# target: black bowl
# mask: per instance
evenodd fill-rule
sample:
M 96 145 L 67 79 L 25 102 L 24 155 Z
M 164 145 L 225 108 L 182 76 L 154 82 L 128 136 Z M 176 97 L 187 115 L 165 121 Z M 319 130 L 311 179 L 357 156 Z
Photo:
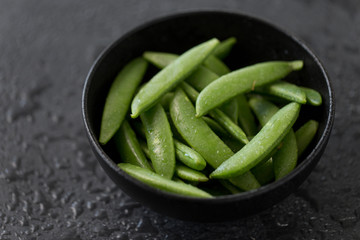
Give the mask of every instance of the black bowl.
M 136 200 L 156 211 L 166 215 L 185 220 L 202 221 L 220 221 L 238 218 L 259 212 L 277 203 L 296 190 L 312 171 L 323 153 L 329 138 L 334 118 L 334 97 L 330 82 L 324 69 L 317 57 L 301 42 L 292 36 L 261 20 L 235 13 L 217 12 L 192 12 L 165 17 L 145 24 L 126 34 L 106 49 L 95 62 L 88 75 L 83 90 L 82 109 L 86 130 L 91 146 L 104 170 L 110 177 L 123 191 Z M 310 118 L 319 121 L 319 129 L 315 139 L 308 150 L 300 160 L 296 169 L 280 180 L 257 189 L 239 194 L 223 196 L 212 199 L 200 199 L 176 195 L 155 189 L 131 177 L 117 167 L 116 163 L 121 162 L 110 146 L 105 147 L 100 145 L 98 141 L 100 122 L 105 98 L 111 83 L 118 72 L 129 60 L 141 55 L 145 51 L 165 51 L 179 54 L 193 46 L 214 37 L 221 40 L 232 36 L 236 37 L 238 41 L 231 54 L 226 61 L 232 69 L 251 64 L 271 60 L 291 60 L 300 59 L 304 60 L 304 69 L 289 77 L 292 82 L 315 89 L 320 92 L 323 98 L 323 104 L 319 107 L 303 107 L 301 114 L 305 118 L 298 120 L 299 124 Z

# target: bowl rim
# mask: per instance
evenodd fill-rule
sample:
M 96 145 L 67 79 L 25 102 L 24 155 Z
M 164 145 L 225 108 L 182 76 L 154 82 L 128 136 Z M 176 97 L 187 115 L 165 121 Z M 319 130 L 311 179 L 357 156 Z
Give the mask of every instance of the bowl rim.
M 333 88 L 328 75 L 320 60 L 315 54 L 303 41 L 286 31 L 261 18 L 238 12 L 219 10 L 193 10 L 183 12 L 173 13 L 155 18 L 139 25 L 133 28 L 129 31 L 123 34 L 116 40 L 111 43 L 101 52 L 92 65 L 88 73 L 83 87 L 81 104 L 82 112 L 82 116 L 88 138 L 93 147 L 96 152 L 109 167 L 127 180 L 133 182 L 136 186 L 145 190 L 153 192 L 169 199 L 179 200 L 202 204 L 208 203 L 209 204 L 223 203 L 249 200 L 264 193 L 273 191 L 295 177 L 297 173 L 302 171 L 310 165 L 316 155 L 318 155 L 327 144 L 334 121 L 335 115 L 335 98 Z M 201 198 L 186 196 L 164 191 L 150 186 L 132 177 L 118 167 L 116 163 L 110 158 L 99 143 L 94 132 L 90 127 L 88 111 L 88 94 L 93 77 L 99 66 L 104 58 L 125 39 L 137 32 L 145 29 L 152 25 L 173 19 L 183 17 L 188 17 L 200 14 L 236 15 L 236 17 L 240 17 L 266 26 L 280 32 L 304 49 L 311 57 L 320 69 L 325 80 L 329 97 L 329 111 L 324 130 L 319 140 L 313 149 L 299 165 L 287 175 L 280 179 L 260 187 L 260 188 L 240 193 L 221 196 L 217 196 L 213 198 Z

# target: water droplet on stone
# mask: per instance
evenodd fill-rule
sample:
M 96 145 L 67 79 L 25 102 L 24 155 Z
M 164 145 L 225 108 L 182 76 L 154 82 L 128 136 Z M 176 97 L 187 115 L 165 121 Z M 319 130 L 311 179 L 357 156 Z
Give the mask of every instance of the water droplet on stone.
M 76 201 L 74 202 L 73 202 L 70 208 L 73 214 L 73 218 L 76 219 L 83 211 L 82 202 Z

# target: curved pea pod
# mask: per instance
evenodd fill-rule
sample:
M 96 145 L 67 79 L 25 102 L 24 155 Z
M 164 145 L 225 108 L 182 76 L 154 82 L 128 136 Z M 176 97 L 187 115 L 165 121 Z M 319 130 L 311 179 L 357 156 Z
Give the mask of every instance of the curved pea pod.
M 220 59 L 223 59 L 227 57 L 230 53 L 234 45 L 236 44 L 237 40 L 235 37 L 231 37 L 227 39 L 220 42 L 218 46 L 214 49 L 213 55 Z
M 202 156 L 197 152 L 191 148 L 175 139 L 174 138 L 175 151 L 177 159 L 187 166 L 193 169 L 198 170 L 203 170 L 206 166 L 206 162 Z
M 206 192 L 200 189 L 189 184 L 178 182 L 173 181 L 169 179 L 163 177 L 147 169 L 142 168 L 128 163 L 118 163 L 118 167 L 131 176 L 144 183 L 161 190 L 181 195 L 194 197 L 207 198 L 211 198 L 212 196 Z
M 291 128 L 288 133 L 283 139 L 278 150 L 273 154 L 271 154 L 273 161 L 273 167 L 275 175 L 275 179 L 277 180 L 283 177 L 292 171 L 296 167 L 298 158 L 298 148 L 296 144 L 296 140 L 294 132 Z M 252 107 L 254 112 L 258 118 L 261 125 L 264 126 L 279 109 L 275 105 L 268 101 L 262 98 L 251 98 L 250 102 L 250 106 Z
M 231 157 L 233 153 L 229 147 L 216 135 L 204 121 L 202 118 L 195 118 L 195 108 L 185 94 L 182 89 L 178 88 L 175 93 L 173 100 L 170 105 L 170 111 L 171 117 L 176 128 L 186 142 L 206 160 L 214 169 L 227 159 Z M 255 178 L 249 171 L 242 176 L 238 178 L 231 179 L 231 182 L 238 187 L 244 190 L 248 190 L 260 187 L 260 185 Z
M 160 69 L 162 69 L 174 61 L 179 57 L 179 55 L 171 53 L 163 52 L 159 52 L 147 51 L 143 53 L 143 58 L 152 64 L 156 67 Z
M 205 182 L 209 180 L 207 176 L 204 174 L 191 168 L 187 167 L 183 165 L 177 164 L 175 168 L 175 172 L 178 177 L 184 180 L 195 182 Z
M 293 101 L 301 104 L 305 104 L 307 101 L 306 93 L 301 88 L 294 84 L 282 81 L 279 81 L 275 82 L 259 88 L 256 88 L 255 91 L 264 94 L 272 95 L 278 97 L 285 99 L 289 101 Z
M 131 107 L 132 112 L 131 117 L 134 118 L 138 117 L 141 113 L 148 109 L 156 103 L 165 93 L 169 91 L 176 86 L 179 82 L 183 80 L 190 75 L 193 71 L 197 69 L 208 56 L 216 46 L 220 42 L 216 39 L 212 39 L 194 47 L 184 53 L 174 61 L 155 75 L 135 96 L 132 102 Z
M 172 134 L 168 120 L 165 111 L 161 106 L 162 105 L 158 104 L 153 107 L 147 111 L 141 114 L 140 118 L 144 126 L 147 143 L 149 150 L 151 162 L 155 172 L 162 176 L 166 178 L 171 179 L 173 175 L 175 166 L 175 153 L 173 139 Z
M 313 89 L 304 87 L 300 87 L 306 94 L 306 99 L 308 104 L 315 106 L 320 106 L 322 103 L 322 99 L 321 94 L 317 91 Z
M 249 142 L 243 130 L 236 124 L 224 113 L 220 110 L 219 109 L 215 109 L 211 111 L 210 110 L 209 114 L 212 118 L 216 119 L 219 124 L 232 136 L 237 139 L 241 142 L 245 144 Z M 187 83 L 183 82 L 182 84 L 181 82 L 181 86 L 186 93 L 194 103 L 199 95 L 199 93 L 189 85 Z
M 307 122 L 302 126 L 295 132 L 297 145 L 298 149 L 298 156 L 300 156 L 305 150 L 311 142 L 315 136 L 318 128 L 319 123 L 317 121 L 313 120 L 310 120 Z
M 262 186 L 272 181 L 274 178 L 273 160 L 274 159 L 270 158 L 268 160 L 261 164 L 259 164 L 252 169 L 251 171 Z
M 203 119 L 215 133 L 219 136 L 229 136 L 229 135 L 225 129 L 214 120 L 211 118 L 204 116 L 202 117 Z
M 125 120 L 118 131 L 114 136 L 115 144 L 122 161 L 136 165 L 146 169 L 153 170 L 152 169 L 143 152 L 139 142 L 134 132 L 128 122 Z
M 221 76 L 230 72 L 230 70 L 221 60 L 216 57 L 212 55 L 211 55 L 204 61 L 203 65 L 214 72 L 215 73 L 220 76 Z
M 211 173 L 210 178 L 229 178 L 238 176 L 248 171 L 264 159 L 280 142 L 289 131 L 297 118 L 300 110 L 300 105 L 297 103 L 290 103 L 281 109 L 269 120 L 255 137 L 239 151 L 220 165 L 216 170 Z
M 196 116 L 198 117 L 202 116 L 213 109 L 239 94 L 241 94 L 250 91 L 256 87 L 262 86 L 280 79 L 286 76 L 292 71 L 301 69 L 304 61 L 298 60 L 296 61 L 273 61 L 256 64 L 239 69 L 223 76 L 214 81 L 201 91 L 196 103 Z
M 99 142 L 104 145 L 110 140 L 120 127 L 130 106 L 131 100 L 145 73 L 148 65 L 144 59 L 140 58 L 136 58 L 127 64 L 119 73 L 112 84 L 108 93 L 105 103 L 101 122 Z

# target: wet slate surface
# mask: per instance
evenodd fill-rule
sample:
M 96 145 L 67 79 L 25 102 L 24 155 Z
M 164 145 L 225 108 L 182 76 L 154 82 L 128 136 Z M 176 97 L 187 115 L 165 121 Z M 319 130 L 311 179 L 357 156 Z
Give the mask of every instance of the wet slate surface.
M 70 1 L 0 0 L 0 133 L 0 239 L 182 239 L 360 239 L 360 166 L 358 149 L 360 132 L 360 101 L 358 96 L 360 69 L 360 5 L 357 0 L 334 1 L 240 1 L 192 0 L 174 1 Z M 277 205 L 257 215 L 231 222 L 206 224 L 179 221 L 157 214 L 135 202 L 118 189 L 105 174 L 98 164 L 89 147 L 83 128 L 80 106 L 82 87 L 88 70 L 96 57 L 104 47 L 132 28 L 157 17 L 174 13 L 201 9 L 228 10 L 249 14 L 267 20 L 301 38 L 315 51 L 326 67 L 335 89 L 337 105 L 335 126 L 327 150 L 316 169 L 298 191 Z

